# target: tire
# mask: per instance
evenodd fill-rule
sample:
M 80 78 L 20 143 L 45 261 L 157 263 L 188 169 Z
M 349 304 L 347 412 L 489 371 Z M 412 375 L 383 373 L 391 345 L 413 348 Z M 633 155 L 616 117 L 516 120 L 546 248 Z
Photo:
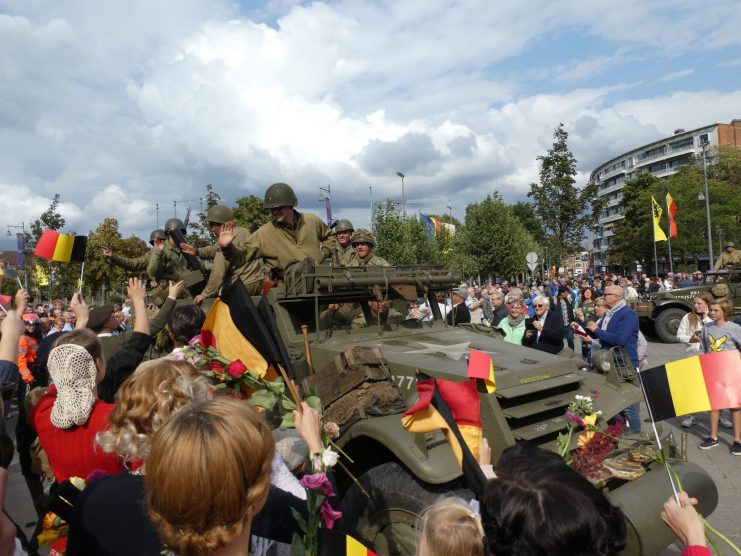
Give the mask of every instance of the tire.
M 420 482 L 401 465 L 395 462 L 390 462 L 378 466 L 359 477 L 358 481 L 369 494 L 369 499 L 355 484 L 350 488 L 342 501 L 342 529 L 371 548 L 379 555 L 398 556 L 412 556 L 415 552 L 417 540 L 417 524 L 419 516 L 424 509 L 433 503 L 443 494 L 456 495 L 468 500 L 473 499 L 473 493 L 461 487 L 460 482 L 455 481 L 441 485 L 432 485 Z
M 676 335 L 680 321 L 688 311 L 677 307 L 662 310 L 655 320 L 655 327 L 656 333 L 661 340 L 666 343 L 677 343 L 678 341 Z

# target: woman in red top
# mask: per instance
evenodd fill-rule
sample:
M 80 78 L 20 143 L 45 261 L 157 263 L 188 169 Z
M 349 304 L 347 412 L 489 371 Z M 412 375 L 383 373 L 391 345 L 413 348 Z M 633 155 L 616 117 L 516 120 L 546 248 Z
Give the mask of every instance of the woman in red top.
M 106 453 L 95 446 L 95 438 L 97 433 L 106 429 L 108 425 L 108 417 L 115 406 L 97 399 L 96 386 L 105 376 L 105 361 L 102 356 L 102 347 L 95 334 L 87 329 L 79 329 L 61 336 L 50 353 L 48 360 L 49 373 L 54 383 L 36 404 L 30 415 L 30 421 L 36 430 L 41 444 L 47 455 L 56 479 L 60 483 L 74 476 L 85 478 L 94 470 L 100 470 L 107 474 L 118 473 L 124 469 L 122 461 L 115 455 Z

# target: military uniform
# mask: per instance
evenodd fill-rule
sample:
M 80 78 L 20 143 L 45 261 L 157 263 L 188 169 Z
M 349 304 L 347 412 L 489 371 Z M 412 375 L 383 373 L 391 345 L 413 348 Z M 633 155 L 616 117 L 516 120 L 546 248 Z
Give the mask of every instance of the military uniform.
M 111 263 L 124 269 L 131 272 L 141 272 L 146 271 L 152 254 L 152 250 L 143 255 L 131 258 L 113 254 L 109 258 Z
M 741 266 L 741 252 L 735 249 L 732 253 L 723 252 L 718 259 L 715 265 L 715 270 L 723 269 L 728 267 Z
M 294 226 L 288 227 L 274 221 L 265 224 L 252 234 L 242 247 L 237 247 L 233 242 L 223 250 L 223 255 L 230 264 L 236 267 L 240 267 L 253 260 L 261 258 L 268 269 L 281 274 L 289 262 L 310 257 L 320 264 L 326 257 L 331 257 L 337 246 L 336 239 L 327 225 L 316 215 L 309 213 L 303 214 L 296 211 Z
M 147 266 L 147 273 L 151 279 L 158 284 L 148 292 L 150 301 L 157 306 L 161 306 L 167 298 L 169 285 L 168 281 L 179 282 L 189 271 L 186 258 L 183 253 L 178 249 L 172 247 L 166 243 L 162 251 L 153 250 Z M 179 298 L 189 298 L 191 296 L 187 289 L 183 288 Z
M 352 254 L 350 256 L 346 265 L 344 266 L 352 267 L 375 266 L 391 266 L 386 260 L 381 257 L 374 255 L 372 250 L 369 256 L 364 259 L 359 256 L 356 251 L 353 250 Z
M 337 255 L 341 266 L 348 266 L 352 256 L 355 251 L 351 244 L 347 243 L 349 244 L 344 247 L 338 244 L 337 251 Z
M 261 259 L 254 260 L 238 265 L 232 264 L 225 257 L 218 244 L 197 249 L 198 258 L 213 258 L 213 264 L 208 282 L 200 294 L 206 298 L 212 298 L 218 295 L 220 288 L 224 285 L 232 283 L 238 278 L 243 282 L 247 291 L 250 295 L 260 295 L 262 291 L 263 280 L 268 279 L 268 273 Z M 236 225 L 233 230 L 235 236 L 232 245 L 239 250 L 244 250 L 251 233 L 245 228 Z

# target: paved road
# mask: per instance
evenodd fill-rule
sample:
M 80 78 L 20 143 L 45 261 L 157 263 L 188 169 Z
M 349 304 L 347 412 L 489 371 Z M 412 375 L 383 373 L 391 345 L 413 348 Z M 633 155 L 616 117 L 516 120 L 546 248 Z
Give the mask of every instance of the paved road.
M 709 434 L 708 416 L 698 416 L 698 423 L 688 431 L 679 427 L 680 418 L 665 423 L 674 429 L 674 435 L 678 442 L 683 432 L 689 432 L 688 451 L 688 459 L 700 465 L 709 473 L 718 486 L 720 498 L 718 508 L 709 518 L 709 522 L 717 529 L 723 532 L 737 544 L 741 544 L 741 475 L 738 470 L 741 463 L 741 457 L 733 457 L 728 450 L 733 439 L 732 430 L 720 428 L 721 446 L 708 451 L 699 450 L 698 443 Z M 35 516 L 27 490 L 21 476 L 16 457 L 9 469 L 11 475 L 6 496 L 7 508 L 8 512 L 19 524 L 24 525 L 35 521 Z M 683 358 L 685 354 L 683 346 L 676 344 L 665 344 L 649 339 L 648 354 L 650 367 Z M 662 551 L 658 556 L 674 556 L 680 554 L 681 548 L 677 545 Z M 730 550 L 724 550 L 725 554 L 731 554 Z

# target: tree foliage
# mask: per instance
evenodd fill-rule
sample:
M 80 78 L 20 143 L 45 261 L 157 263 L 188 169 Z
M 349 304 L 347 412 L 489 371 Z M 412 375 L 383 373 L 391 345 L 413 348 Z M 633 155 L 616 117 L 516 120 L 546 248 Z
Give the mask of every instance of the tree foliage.
M 522 224 L 536 242 L 540 244 L 544 243 L 545 235 L 542 224 L 536 214 L 535 209 L 532 203 L 525 201 L 518 201 L 509 206 L 512 213 Z
M 525 256 L 527 252 L 535 250 L 537 245 L 532 236 L 508 206 L 496 194 L 487 196 L 483 201 L 469 205 L 466 210 L 465 226 L 460 237 L 460 244 L 475 268 L 466 268 L 465 272 L 479 272 L 492 275 L 509 276 L 528 271 Z
M 113 218 L 105 218 L 94 231 L 89 232 L 87 247 L 85 273 L 83 292 L 94 293 L 102 291 L 124 291 L 127 280 L 130 276 L 127 271 L 111 263 L 109 259 L 102 255 L 102 247 L 110 247 L 114 254 L 126 257 L 137 257 L 146 253 L 148 248 L 146 243 L 141 239 L 133 235 L 124 239 L 118 229 L 118 221 Z
M 271 216 L 270 211 L 264 208 L 263 199 L 253 194 L 237 199 L 234 214 L 235 222 L 239 225 L 253 231 L 271 220 Z
M 587 230 L 593 226 L 602 207 L 601 202 L 596 200 L 597 185 L 590 183 L 580 190 L 576 185 L 576 160 L 567 145 L 568 134 L 560 123 L 554 131 L 554 143 L 546 155 L 537 157 L 541 166 L 539 183 L 531 183 L 528 197 L 533 198 L 533 207 L 536 217 L 542 225 L 545 245 L 555 262 L 561 262 L 566 254 L 581 250 L 581 242 L 585 239 Z
M 424 264 L 428 262 L 432 243 L 423 224 L 411 216 L 405 216 L 397 210 L 391 200 L 377 206 L 374 214 L 373 227 L 374 234 L 377 244 L 374 252 L 384 258 L 392 265 L 407 265 Z
M 206 214 L 209 208 L 218 204 L 221 200 L 221 195 L 215 191 L 212 184 L 207 184 L 206 187 L 205 203 L 202 210 L 197 213 L 197 220 L 191 219 L 188 225 L 187 241 L 191 244 L 198 247 L 202 247 L 210 245 L 216 242 L 217 238 L 210 232 L 206 218 Z

